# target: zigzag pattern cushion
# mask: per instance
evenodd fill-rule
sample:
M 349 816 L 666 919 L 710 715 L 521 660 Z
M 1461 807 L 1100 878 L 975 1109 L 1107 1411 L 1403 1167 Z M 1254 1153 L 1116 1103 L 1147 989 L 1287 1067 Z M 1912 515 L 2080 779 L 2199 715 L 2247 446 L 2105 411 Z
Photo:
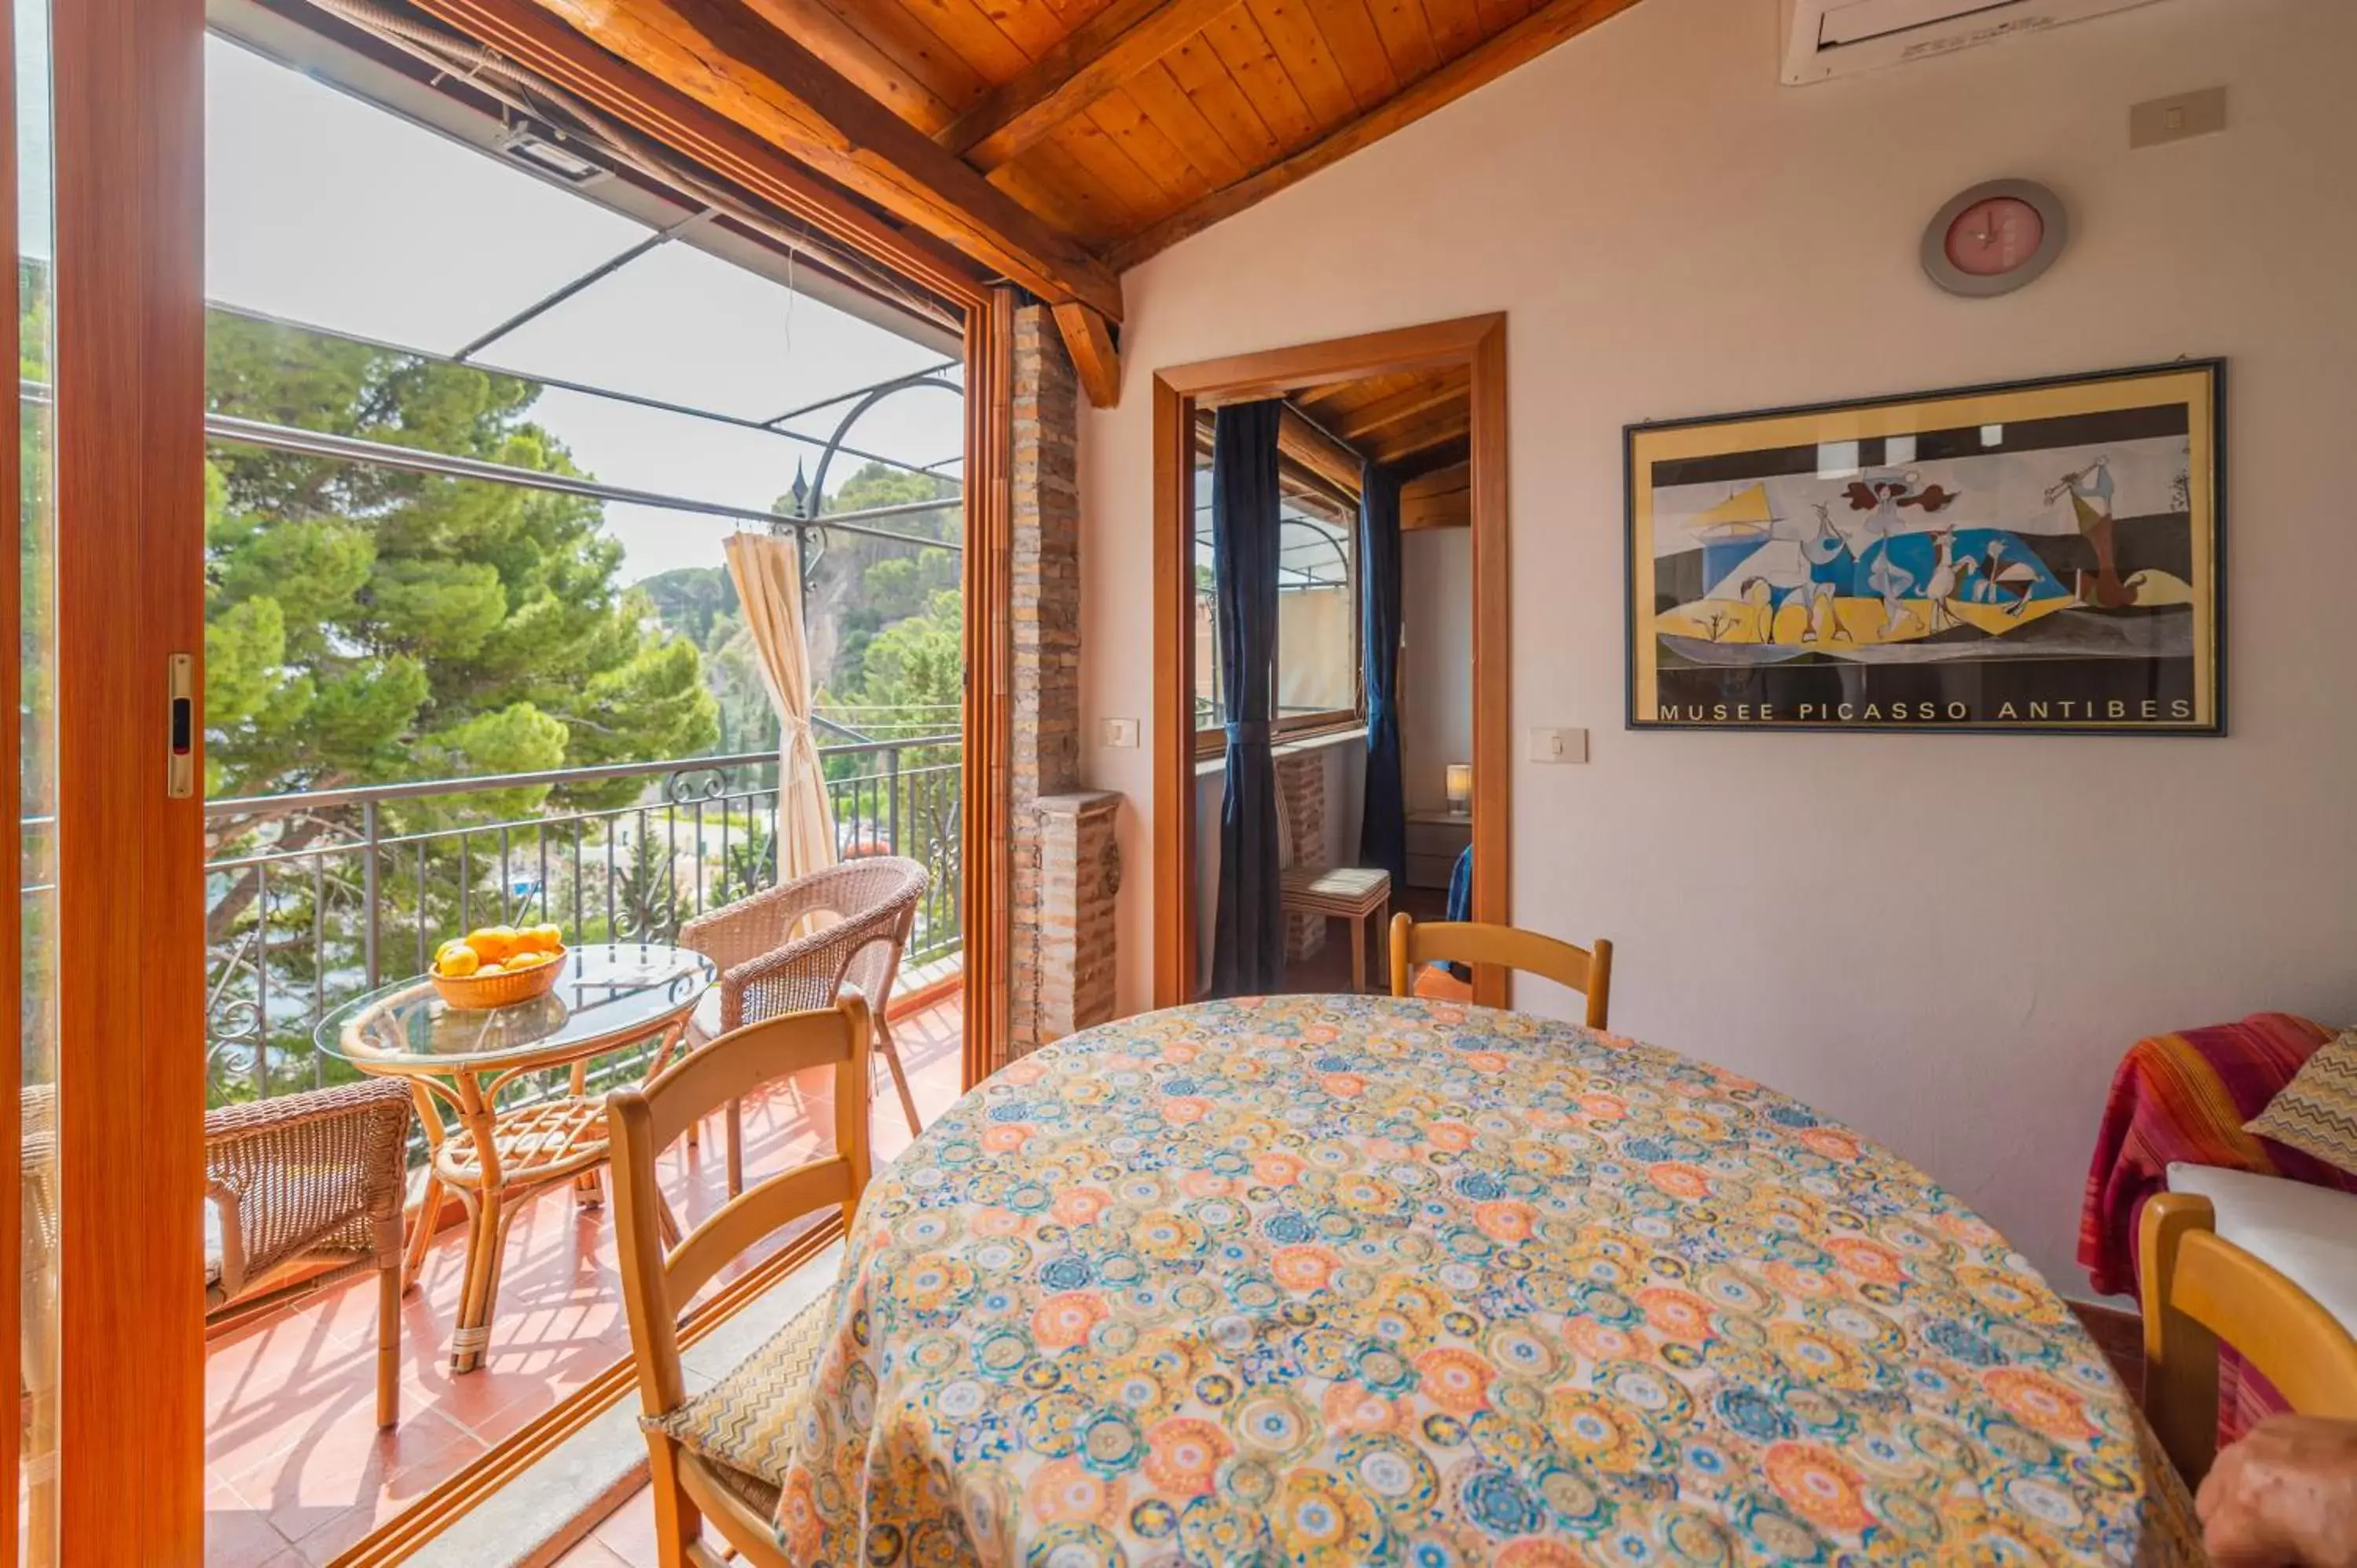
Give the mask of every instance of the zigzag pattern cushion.
M 832 1317 L 833 1294 L 829 1291 L 802 1309 L 780 1330 L 707 1391 L 662 1416 L 642 1418 L 642 1425 L 666 1433 L 686 1448 L 713 1462 L 759 1478 L 771 1489 L 780 1486 L 791 1455 L 792 1438 L 808 1394 L 812 1373 Z
M 2292 1079 L 2268 1101 L 2258 1116 L 2245 1124 L 2245 1130 L 2319 1158 L 2347 1172 L 2357 1173 L 2357 1028 L 2347 1029 L 2310 1056 Z

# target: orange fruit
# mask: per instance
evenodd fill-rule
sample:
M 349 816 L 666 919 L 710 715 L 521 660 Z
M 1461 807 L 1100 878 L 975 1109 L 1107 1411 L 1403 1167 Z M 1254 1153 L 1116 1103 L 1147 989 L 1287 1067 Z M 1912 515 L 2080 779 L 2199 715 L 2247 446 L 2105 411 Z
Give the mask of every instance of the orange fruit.
M 475 949 L 463 940 L 445 944 L 436 960 L 436 966 L 437 972 L 449 977 L 464 977 L 478 972 L 481 966 L 481 958 Z
M 479 929 L 468 934 L 467 940 L 487 961 L 502 962 L 518 946 L 518 934 L 511 926 L 501 925 Z
M 545 953 L 554 953 L 561 950 L 564 944 L 560 928 L 554 924 L 541 924 L 523 929 L 522 934 L 534 950 Z
M 506 968 L 511 972 L 532 967 L 543 961 L 547 955 L 534 950 L 524 950 L 512 952 L 505 961 Z

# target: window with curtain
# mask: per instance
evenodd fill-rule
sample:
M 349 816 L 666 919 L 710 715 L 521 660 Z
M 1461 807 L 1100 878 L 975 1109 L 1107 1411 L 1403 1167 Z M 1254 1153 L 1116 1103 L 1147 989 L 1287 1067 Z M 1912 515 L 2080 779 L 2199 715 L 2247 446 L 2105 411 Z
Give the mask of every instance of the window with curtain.
M 1286 465 L 1281 472 L 1284 498 L 1279 567 L 1275 713 L 1277 739 L 1363 727 L 1363 676 L 1358 603 L 1357 522 L 1354 505 Z M 1203 452 L 1195 471 L 1193 523 L 1195 579 L 1194 668 L 1198 752 L 1215 755 L 1222 745 L 1227 706 L 1220 684 L 1219 644 L 1212 599 L 1212 524 L 1210 456 Z

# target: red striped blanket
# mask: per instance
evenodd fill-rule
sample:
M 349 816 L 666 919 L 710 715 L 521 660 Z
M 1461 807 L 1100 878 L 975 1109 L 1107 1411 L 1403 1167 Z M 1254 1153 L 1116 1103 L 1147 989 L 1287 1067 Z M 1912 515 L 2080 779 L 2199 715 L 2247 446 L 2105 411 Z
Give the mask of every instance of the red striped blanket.
M 2221 1025 L 2140 1040 L 2123 1058 L 2111 1085 L 2083 1203 L 2079 1259 L 2098 1293 L 2137 1294 L 2136 1251 L 2140 1209 L 2147 1197 L 2164 1189 L 2169 1163 L 2194 1163 L 2284 1177 L 2357 1192 L 2357 1177 L 2281 1144 L 2245 1133 L 2244 1127 L 2333 1033 L 2296 1015 L 2267 1013 Z M 2285 1404 L 2275 1390 L 2228 1347 L 2222 1347 L 2218 1440 L 2222 1447 Z
M 2098 1293 L 2136 1294 L 2136 1249 L 2139 1212 L 2147 1197 L 2165 1189 L 2167 1166 L 2176 1161 L 2283 1176 L 2346 1191 L 2357 1191 L 2357 1177 L 2293 1149 L 2243 1130 L 2332 1032 L 2309 1020 L 2286 1014 L 2263 1012 L 2244 1020 L 2143 1039 L 2124 1057 L 2113 1079 L 2093 1157 L 2083 1208 L 2078 1257 Z

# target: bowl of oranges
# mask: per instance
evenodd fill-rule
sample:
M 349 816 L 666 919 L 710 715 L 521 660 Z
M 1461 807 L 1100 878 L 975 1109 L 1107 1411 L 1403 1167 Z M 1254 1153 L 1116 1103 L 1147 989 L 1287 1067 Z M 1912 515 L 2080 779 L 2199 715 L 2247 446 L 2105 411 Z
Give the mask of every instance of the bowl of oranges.
M 500 1007 L 535 999 L 549 993 L 561 974 L 566 951 L 558 926 L 544 925 L 522 928 L 502 925 L 478 929 L 442 944 L 436 956 L 430 978 L 443 999 L 453 1008 L 478 1010 Z

